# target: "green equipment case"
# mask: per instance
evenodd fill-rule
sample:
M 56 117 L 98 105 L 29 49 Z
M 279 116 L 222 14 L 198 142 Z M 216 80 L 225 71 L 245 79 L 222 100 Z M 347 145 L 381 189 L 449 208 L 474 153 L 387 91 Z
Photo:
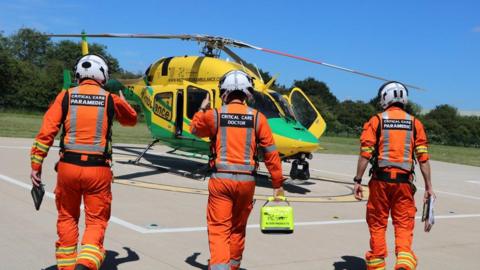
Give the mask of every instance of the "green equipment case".
M 290 205 L 288 201 L 285 197 L 279 197 L 280 201 L 285 203 L 288 205 L 282 205 L 273 202 L 275 201 L 274 197 L 269 197 L 261 209 L 260 225 L 262 233 L 269 234 L 289 234 L 293 233 L 294 229 L 294 222 L 293 209 Z

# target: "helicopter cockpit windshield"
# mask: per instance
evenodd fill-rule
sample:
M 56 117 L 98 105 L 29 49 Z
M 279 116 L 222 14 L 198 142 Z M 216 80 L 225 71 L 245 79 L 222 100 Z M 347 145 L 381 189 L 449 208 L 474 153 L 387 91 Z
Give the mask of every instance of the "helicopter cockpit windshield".
M 283 111 L 284 111 L 286 118 L 294 120 L 296 120 L 296 118 L 294 113 L 290 105 L 286 99 L 280 94 L 276 92 L 270 92 L 269 94 L 271 95 L 280 106 Z
M 249 106 L 259 111 L 265 115 L 265 117 L 270 118 L 281 118 L 280 113 L 275 104 L 269 96 L 257 91 L 254 91 L 253 95 L 253 99 L 247 101 L 248 106 Z

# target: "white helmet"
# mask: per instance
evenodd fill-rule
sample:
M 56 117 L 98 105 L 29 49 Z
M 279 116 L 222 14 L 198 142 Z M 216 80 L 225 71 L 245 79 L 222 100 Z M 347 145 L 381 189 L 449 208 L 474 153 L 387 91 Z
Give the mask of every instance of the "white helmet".
M 109 77 L 109 73 L 108 66 L 105 59 L 97 55 L 90 54 L 82 57 L 78 60 L 75 66 L 74 71 L 75 77 L 78 81 L 85 79 L 92 79 L 103 85 L 108 81 Z
M 406 105 L 408 101 L 408 89 L 402 83 L 394 81 L 389 81 L 381 86 L 378 93 L 379 97 L 379 102 L 382 108 L 385 109 L 391 105 L 395 103 L 400 103 Z
M 222 94 L 222 100 L 228 100 L 228 95 L 235 91 L 241 91 L 247 96 L 247 100 L 253 98 L 252 94 L 254 90 L 253 79 L 246 73 L 240 70 L 235 70 L 228 72 L 220 79 L 219 84 L 219 88 L 221 92 L 224 91 Z

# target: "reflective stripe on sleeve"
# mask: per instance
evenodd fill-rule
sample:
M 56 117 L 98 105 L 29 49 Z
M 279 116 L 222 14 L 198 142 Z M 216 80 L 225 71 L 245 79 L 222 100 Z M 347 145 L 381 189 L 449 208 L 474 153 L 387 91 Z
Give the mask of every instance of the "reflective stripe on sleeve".
M 232 173 L 214 172 L 216 173 L 212 173 L 211 178 L 228 179 L 234 180 L 235 181 L 242 182 L 255 181 L 255 177 L 254 175 L 244 174 Z
M 428 153 L 428 147 L 426 146 L 417 146 L 415 149 L 415 151 L 417 155 L 425 153 Z
M 31 162 L 38 163 L 38 164 L 42 164 L 43 162 L 43 160 L 44 158 L 40 156 L 36 155 L 32 155 L 31 158 Z
M 373 147 L 361 147 L 361 151 L 364 152 L 372 153 L 373 152 L 375 148 Z
M 263 148 L 265 152 L 265 153 L 269 153 L 272 152 L 276 150 L 276 146 L 275 145 L 272 145 L 264 147 Z
M 49 146 L 39 142 L 40 141 L 34 141 L 33 146 L 34 147 L 43 152 L 47 153 L 49 150 Z

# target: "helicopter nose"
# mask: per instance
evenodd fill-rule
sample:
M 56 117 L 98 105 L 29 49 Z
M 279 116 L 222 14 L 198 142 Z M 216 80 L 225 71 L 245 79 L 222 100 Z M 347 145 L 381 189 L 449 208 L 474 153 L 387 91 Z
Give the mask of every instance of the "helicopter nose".
M 282 154 L 286 156 L 290 156 L 299 153 L 310 153 L 316 151 L 320 146 L 318 140 L 315 136 L 306 129 L 302 127 L 298 127 L 294 127 L 286 128 L 281 131 L 277 132 L 274 131 L 274 138 L 278 151 Z

